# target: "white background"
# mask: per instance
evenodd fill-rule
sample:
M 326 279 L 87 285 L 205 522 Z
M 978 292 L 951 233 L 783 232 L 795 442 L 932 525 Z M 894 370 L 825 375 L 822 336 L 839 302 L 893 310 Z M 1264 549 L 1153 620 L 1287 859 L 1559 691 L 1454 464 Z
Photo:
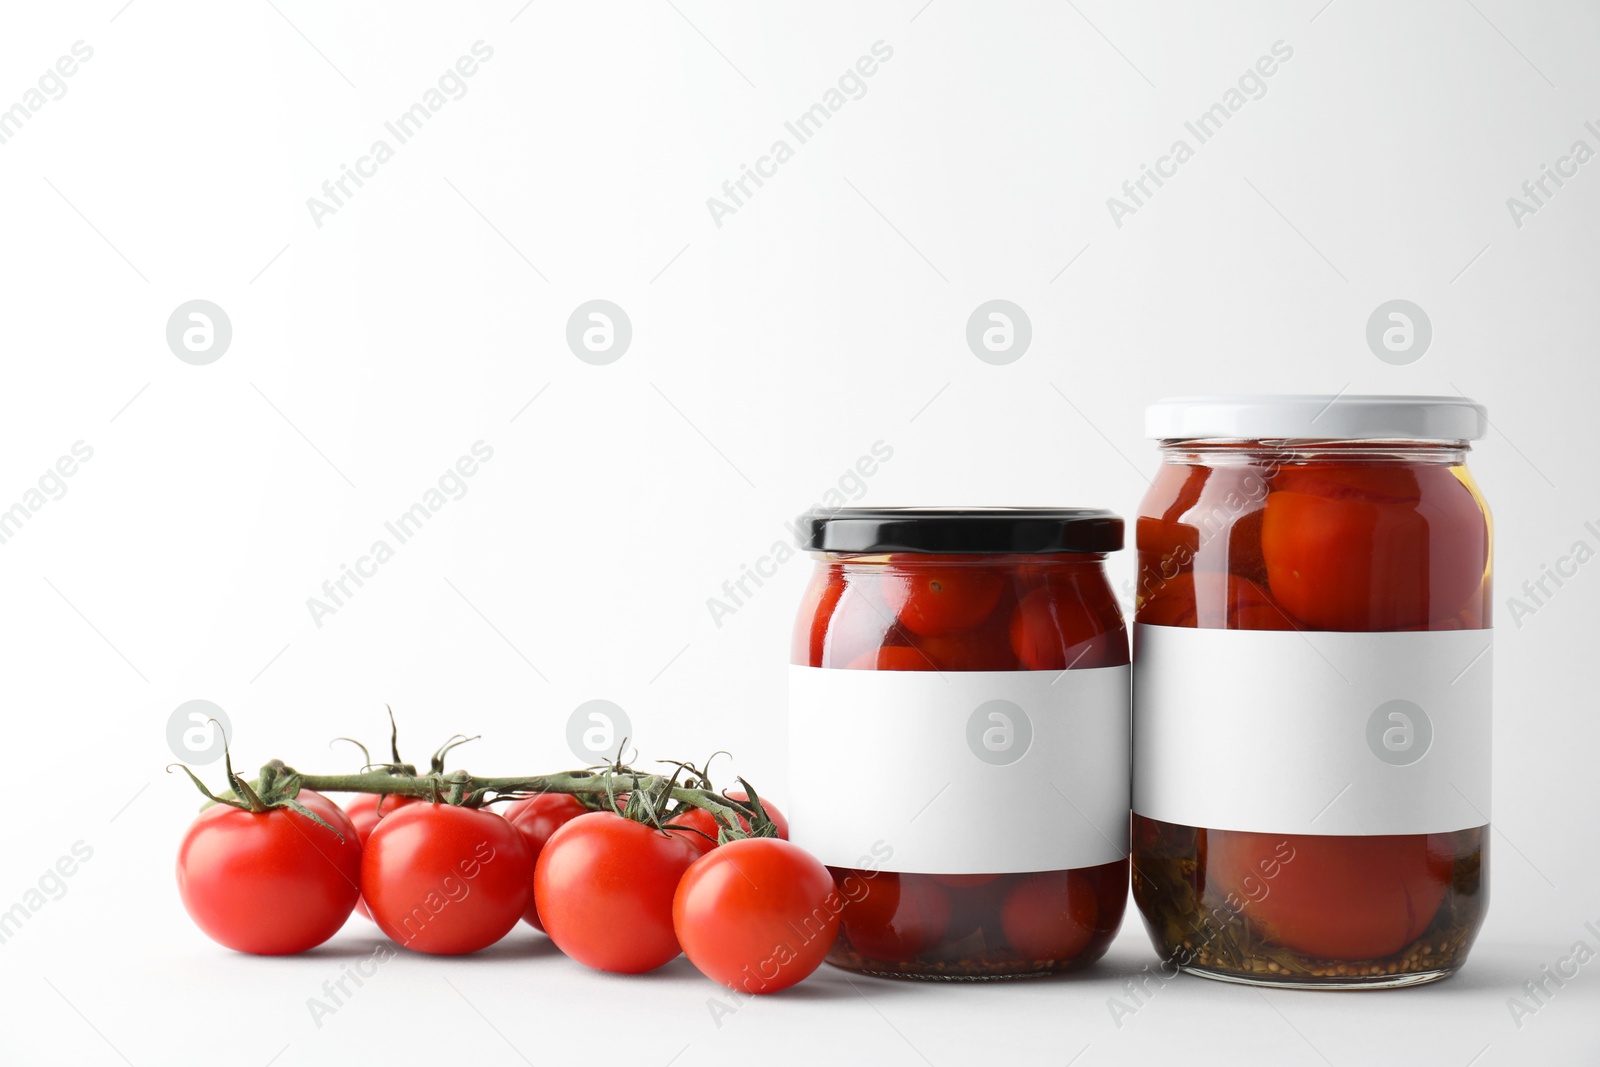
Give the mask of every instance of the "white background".
M 398 1054 L 539 1062 L 603 1048 L 632 1062 L 965 1062 L 1000 1051 L 1027 1062 L 1552 1063 L 1594 1062 L 1600 963 L 1591 963 L 1518 1027 L 1506 1002 L 1600 923 L 1592 656 L 1600 564 L 1588 564 L 1517 627 L 1505 599 L 1600 525 L 1592 455 L 1600 162 L 1589 163 L 1519 228 L 1505 202 L 1581 138 L 1600 150 L 1600 15 L 1593 4 L 1477 0 L 1196 5 L 883 3 L 726 6 L 693 0 L 611 3 L 341 4 L 102 0 L 9 8 L 0 42 L 0 107 L 15 103 L 80 39 L 94 55 L 0 150 L 6 386 L 0 397 L 0 506 L 16 502 L 79 439 L 95 454 L 0 550 L 13 814 L 2 824 L 4 908 L 81 839 L 94 855 L 0 952 L 5 1062 L 343 1064 Z M 1132 513 L 1156 456 L 1141 434 L 1142 405 L 1166 393 L 1341 390 L 1472 394 L 1494 421 L 1472 464 L 1496 512 L 1499 579 L 1493 907 L 1466 972 L 1427 990 L 1340 997 L 1174 982 L 1116 1026 L 1107 1002 L 1153 954 L 1134 919 L 1100 968 L 1069 980 L 965 988 L 846 980 L 836 971 L 713 1023 L 710 986 L 683 961 L 637 981 L 589 974 L 525 930 L 478 959 L 397 959 L 318 1029 L 305 1004 L 376 936 L 359 923 L 307 958 L 259 961 L 217 949 L 186 921 L 172 881 L 172 856 L 197 798 L 165 765 L 167 716 L 197 697 L 226 708 L 241 763 L 281 756 L 311 770 L 352 767 L 340 733 L 380 740 L 391 701 L 414 759 L 455 731 L 485 735 L 459 757 L 480 773 L 564 767 L 567 715 L 589 698 L 620 703 L 647 758 L 733 751 L 736 766 L 778 800 L 793 793 L 782 750 L 788 629 L 808 565 L 793 559 L 719 628 L 705 606 L 880 439 L 894 450 L 861 497 L 866 503 L 1092 504 Z M 479 439 L 495 458 L 337 613 L 315 626 L 305 604 Z M 305 205 L 480 39 L 494 59 L 320 229 Z M 720 229 L 705 205 L 881 39 L 894 57 Z M 1105 205 L 1281 39 L 1294 57 L 1120 228 Z M 1418 302 L 1433 321 L 1433 345 L 1411 366 L 1385 365 L 1365 345 L 1367 316 L 1394 297 Z M 964 342 L 967 316 L 992 297 L 1016 301 L 1032 319 L 1032 347 L 1008 367 L 980 362 Z M 582 363 L 563 340 L 568 315 L 593 297 L 625 307 L 635 339 L 612 366 Z M 166 347 L 167 316 L 196 297 L 222 305 L 235 335 L 222 359 L 192 367 Z

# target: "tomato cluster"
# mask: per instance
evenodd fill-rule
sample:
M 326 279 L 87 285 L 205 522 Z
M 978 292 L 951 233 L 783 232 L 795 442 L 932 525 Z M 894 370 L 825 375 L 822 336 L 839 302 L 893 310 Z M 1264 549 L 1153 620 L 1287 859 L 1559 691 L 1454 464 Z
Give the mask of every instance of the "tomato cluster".
M 1145 501 L 1138 521 L 1139 593 L 1136 619 L 1139 623 L 1181 627 L 1359 632 L 1485 628 L 1489 625 L 1489 532 L 1483 505 L 1464 468 L 1442 462 L 1378 460 L 1332 453 L 1284 464 L 1211 462 L 1205 457 L 1164 464 Z M 1464 850 L 1460 834 L 1355 837 L 1257 834 L 1165 824 L 1134 815 L 1135 893 L 1156 929 L 1163 903 L 1139 891 L 1157 882 L 1164 864 L 1181 863 L 1202 903 L 1244 892 L 1251 878 L 1286 847 L 1297 857 L 1276 875 L 1269 895 L 1248 907 L 1248 921 L 1271 943 L 1315 960 L 1354 961 L 1391 957 L 1419 939 L 1441 912 L 1459 865 L 1478 866 L 1477 845 Z
M 719 845 L 717 820 L 704 808 L 689 807 L 662 828 L 563 794 L 545 793 L 515 801 L 505 812 L 391 796 L 357 795 L 346 810 L 311 789 L 301 789 L 295 798 L 315 819 L 284 805 L 253 812 L 223 802 L 203 810 L 181 844 L 177 870 L 182 901 L 200 928 L 220 944 L 244 952 L 273 955 L 303 952 L 328 940 L 359 907 L 396 944 L 429 955 L 459 955 L 479 951 L 503 939 L 521 920 L 546 933 L 564 953 L 591 967 L 618 973 L 648 972 L 685 953 L 704 974 L 750 994 L 776 992 L 812 974 L 833 944 L 843 906 L 827 868 L 786 839 L 787 822 L 774 806 L 761 802 L 779 837 L 739 837 Z
M 997 555 L 973 556 L 905 553 L 863 558 L 835 557 L 820 564 L 800 612 L 791 649 L 794 664 L 855 670 L 978 671 L 1060 670 L 1116 666 L 1129 663 L 1126 629 L 1097 554 Z M 835 965 L 863 972 L 928 976 L 1005 976 L 1077 969 L 1102 956 L 1120 924 L 1127 897 L 1128 860 L 1073 871 L 968 875 L 884 872 L 831 867 L 844 903 L 840 938 L 830 958 Z

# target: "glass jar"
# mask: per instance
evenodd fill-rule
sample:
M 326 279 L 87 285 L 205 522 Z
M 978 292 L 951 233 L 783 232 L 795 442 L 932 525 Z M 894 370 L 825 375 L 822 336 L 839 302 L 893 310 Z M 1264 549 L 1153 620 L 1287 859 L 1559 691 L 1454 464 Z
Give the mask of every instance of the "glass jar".
M 1483 436 L 1484 409 L 1459 397 L 1192 397 L 1162 401 L 1148 410 L 1147 430 L 1160 441 L 1162 465 L 1139 511 L 1134 686 L 1133 891 L 1165 967 L 1228 981 L 1299 987 L 1397 987 L 1446 978 L 1464 961 L 1486 911 L 1489 791 L 1491 531 L 1487 508 L 1463 462 L 1470 441 Z
M 841 931 L 828 960 L 843 969 L 885 976 L 969 980 L 1039 975 L 1082 968 L 1102 956 L 1120 924 L 1127 896 L 1129 650 L 1126 631 L 1102 562 L 1122 545 L 1122 521 L 1108 512 L 1083 509 L 852 509 L 812 512 L 801 519 L 802 542 L 818 561 L 793 633 L 790 724 L 791 780 L 805 783 L 790 811 L 792 838 L 830 865 L 841 897 Z

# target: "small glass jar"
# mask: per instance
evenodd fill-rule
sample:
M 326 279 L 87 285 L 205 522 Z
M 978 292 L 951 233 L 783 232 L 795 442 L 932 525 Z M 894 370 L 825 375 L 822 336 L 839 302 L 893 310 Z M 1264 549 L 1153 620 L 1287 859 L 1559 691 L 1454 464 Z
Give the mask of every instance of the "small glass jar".
M 841 930 L 828 961 L 847 970 L 886 976 L 962 980 L 1016 977 L 1076 970 L 1101 957 L 1119 927 L 1127 898 L 1128 645 L 1126 631 L 1102 561 L 1122 544 L 1122 520 L 1106 512 L 1081 509 L 849 509 L 809 513 L 801 519 L 803 545 L 818 561 L 794 630 L 790 718 L 791 780 L 804 783 L 791 810 L 791 837 L 830 865 L 841 895 Z
M 1485 915 L 1489 802 L 1491 530 L 1487 509 L 1463 462 L 1487 423 L 1484 409 L 1460 397 L 1192 397 L 1163 401 L 1148 410 L 1147 431 L 1161 441 L 1162 465 L 1139 511 L 1134 697 L 1133 892 L 1165 966 L 1227 981 L 1298 987 L 1397 987 L 1440 979 L 1461 967 Z

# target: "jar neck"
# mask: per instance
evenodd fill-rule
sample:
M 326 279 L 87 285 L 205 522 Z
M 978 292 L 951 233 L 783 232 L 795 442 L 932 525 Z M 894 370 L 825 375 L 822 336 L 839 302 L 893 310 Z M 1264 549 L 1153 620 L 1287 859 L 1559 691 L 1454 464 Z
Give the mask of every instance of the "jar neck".
M 1276 463 L 1341 462 L 1390 462 L 1407 464 L 1463 465 L 1471 446 L 1466 441 L 1312 439 L 1251 440 L 1221 439 L 1165 439 L 1158 444 L 1165 462 L 1208 464 L 1221 462 Z

